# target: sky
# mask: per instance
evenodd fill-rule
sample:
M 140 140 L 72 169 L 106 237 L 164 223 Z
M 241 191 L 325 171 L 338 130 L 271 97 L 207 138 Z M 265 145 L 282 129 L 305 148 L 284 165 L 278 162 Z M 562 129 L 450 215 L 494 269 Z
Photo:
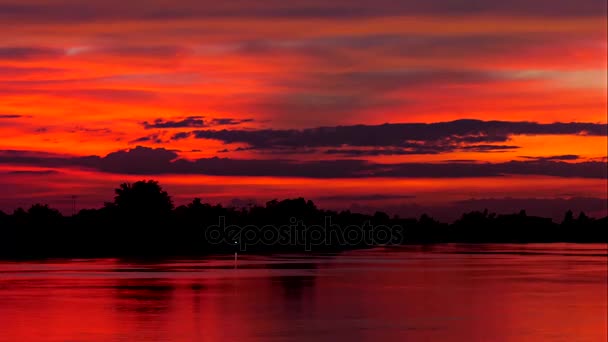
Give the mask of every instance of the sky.
M 534 214 L 560 217 L 567 208 L 604 216 L 607 211 L 607 12 L 605 0 L 514 0 L 510 1 L 418 0 L 291 0 L 225 1 L 0 0 L 0 209 L 7 212 L 42 201 L 71 214 L 72 196 L 77 196 L 77 208 L 99 207 L 113 198 L 113 190 L 119 183 L 157 179 L 179 206 L 199 197 L 206 202 L 237 206 L 302 196 L 325 208 L 372 212 L 378 209 L 406 216 L 428 212 L 440 218 L 453 218 L 459 211 L 488 208 L 503 213 L 526 208 Z

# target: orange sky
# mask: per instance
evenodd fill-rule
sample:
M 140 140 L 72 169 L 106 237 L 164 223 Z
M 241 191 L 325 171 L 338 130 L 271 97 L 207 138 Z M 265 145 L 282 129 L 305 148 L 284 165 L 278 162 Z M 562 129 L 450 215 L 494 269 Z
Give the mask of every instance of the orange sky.
M 175 151 L 176 159 L 225 158 L 240 160 L 363 160 L 375 164 L 467 162 L 472 164 L 538 161 L 542 158 L 570 155 L 543 163 L 606 163 L 607 53 L 605 1 L 579 7 L 566 0 L 533 3 L 518 1 L 508 6 L 492 0 L 476 6 L 448 6 L 412 0 L 400 2 L 381 0 L 372 5 L 364 1 L 295 1 L 289 4 L 273 0 L 235 4 L 202 4 L 196 1 L 152 1 L 144 6 L 112 0 L 82 3 L 77 1 L 0 0 L 0 137 L 0 170 L 3 179 L 2 210 L 14 210 L 13 199 L 50 202 L 62 207 L 65 197 L 74 193 L 88 198 L 87 205 L 98 205 L 111 198 L 111 184 L 103 192 L 91 184 L 160 178 L 181 203 L 196 195 L 226 203 L 231 198 L 254 198 L 262 202 L 277 197 L 305 194 L 321 200 L 322 195 L 411 195 L 405 202 L 430 206 L 441 192 L 453 192 L 443 202 L 487 197 L 563 198 L 573 183 L 587 184 L 576 191 L 576 196 L 606 198 L 606 178 L 575 172 L 518 172 L 506 182 L 474 173 L 455 184 L 451 172 L 425 179 L 402 172 L 388 178 L 335 177 L 262 171 L 257 173 L 217 171 L 210 175 L 196 169 L 174 175 L 172 169 L 145 169 L 147 161 L 134 158 L 127 162 L 142 164 L 141 172 L 112 170 L 64 161 L 52 163 L 12 158 L 42 151 L 65 159 L 106 155 L 138 146 Z M 414 141 L 440 150 L 387 154 L 386 150 L 404 150 L 404 145 L 377 145 L 373 135 L 367 146 L 333 138 L 331 145 L 303 141 L 287 149 L 275 140 L 265 138 L 263 147 L 244 135 L 271 129 L 266 135 L 291 134 L 289 130 L 340 126 L 448 122 L 461 119 L 542 124 L 541 132 L 504 131 L 500 126 L 490 132 L 506 138 L 490 140 L 487 132 L 472 127 L 462 134 L 483 136 L 481 141 L 466 140 L 446 149 L 455 136 Z M 197 130 L 230 131 L 240 140 L 194 138 Z M 597 124 L 592 132 L 565 130 L 550 125 L 556 122 Z M 214 177 L 224 177 L 225 188 L 204 191 Z M 86 173 L 80 184 L 69 177 L 75 173 Z M 510 148 L 476 148 L 471 145 L 504 145 Z M 334 204 L 346 207 L 358 200 L 353 199 Z M 234 184 L 247 183 L 246 191 Z M 530 177 L 543 180 L 528 184 Z M 180 132 L 188 137 L 173 138 Z M 412 141 L 404 132 L 403 141 Z

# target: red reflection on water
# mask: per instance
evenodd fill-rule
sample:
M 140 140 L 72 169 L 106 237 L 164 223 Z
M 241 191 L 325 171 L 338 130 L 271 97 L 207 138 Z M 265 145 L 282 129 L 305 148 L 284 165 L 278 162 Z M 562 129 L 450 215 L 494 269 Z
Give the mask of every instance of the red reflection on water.
M 241 257 L 238 270 L 232 269 L 232 259 L 175 261 L 164 263 L 123 262 L 107 260 L 31 263 L 0 263 L 0 341 L 284 341 L 332 341 L 339 340 L 374 341 L 382 340 L 518 341 L 558 340 L 569 341 L 602 341 L 607 337 L 607 287 L 606 245 L 556 245 L 445 246 L 433 248 L 403 248 L 391 251 L 379 250 L 352 252 L 337 256 Z

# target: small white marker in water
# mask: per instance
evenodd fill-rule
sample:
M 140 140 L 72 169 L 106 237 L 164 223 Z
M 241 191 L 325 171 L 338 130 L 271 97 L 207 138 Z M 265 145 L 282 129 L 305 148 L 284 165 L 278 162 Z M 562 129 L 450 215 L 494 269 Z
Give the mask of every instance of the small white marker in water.
M 234 266 L 235 270 L 237 267 L 238 253 L 235 249 L 234 258 Z M 234 241 L 235 248 L 238 244 L 238 242 L 236 241 Z

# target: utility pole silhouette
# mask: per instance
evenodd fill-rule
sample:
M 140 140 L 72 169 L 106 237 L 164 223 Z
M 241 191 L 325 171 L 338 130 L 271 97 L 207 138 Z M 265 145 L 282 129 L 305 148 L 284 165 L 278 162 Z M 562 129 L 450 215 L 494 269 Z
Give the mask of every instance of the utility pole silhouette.
M 71 197 L 72 203 L 72 216 L 75 216 L 76 210 L 76 200 L 77 196 L 76 195 L 72 195 Z

